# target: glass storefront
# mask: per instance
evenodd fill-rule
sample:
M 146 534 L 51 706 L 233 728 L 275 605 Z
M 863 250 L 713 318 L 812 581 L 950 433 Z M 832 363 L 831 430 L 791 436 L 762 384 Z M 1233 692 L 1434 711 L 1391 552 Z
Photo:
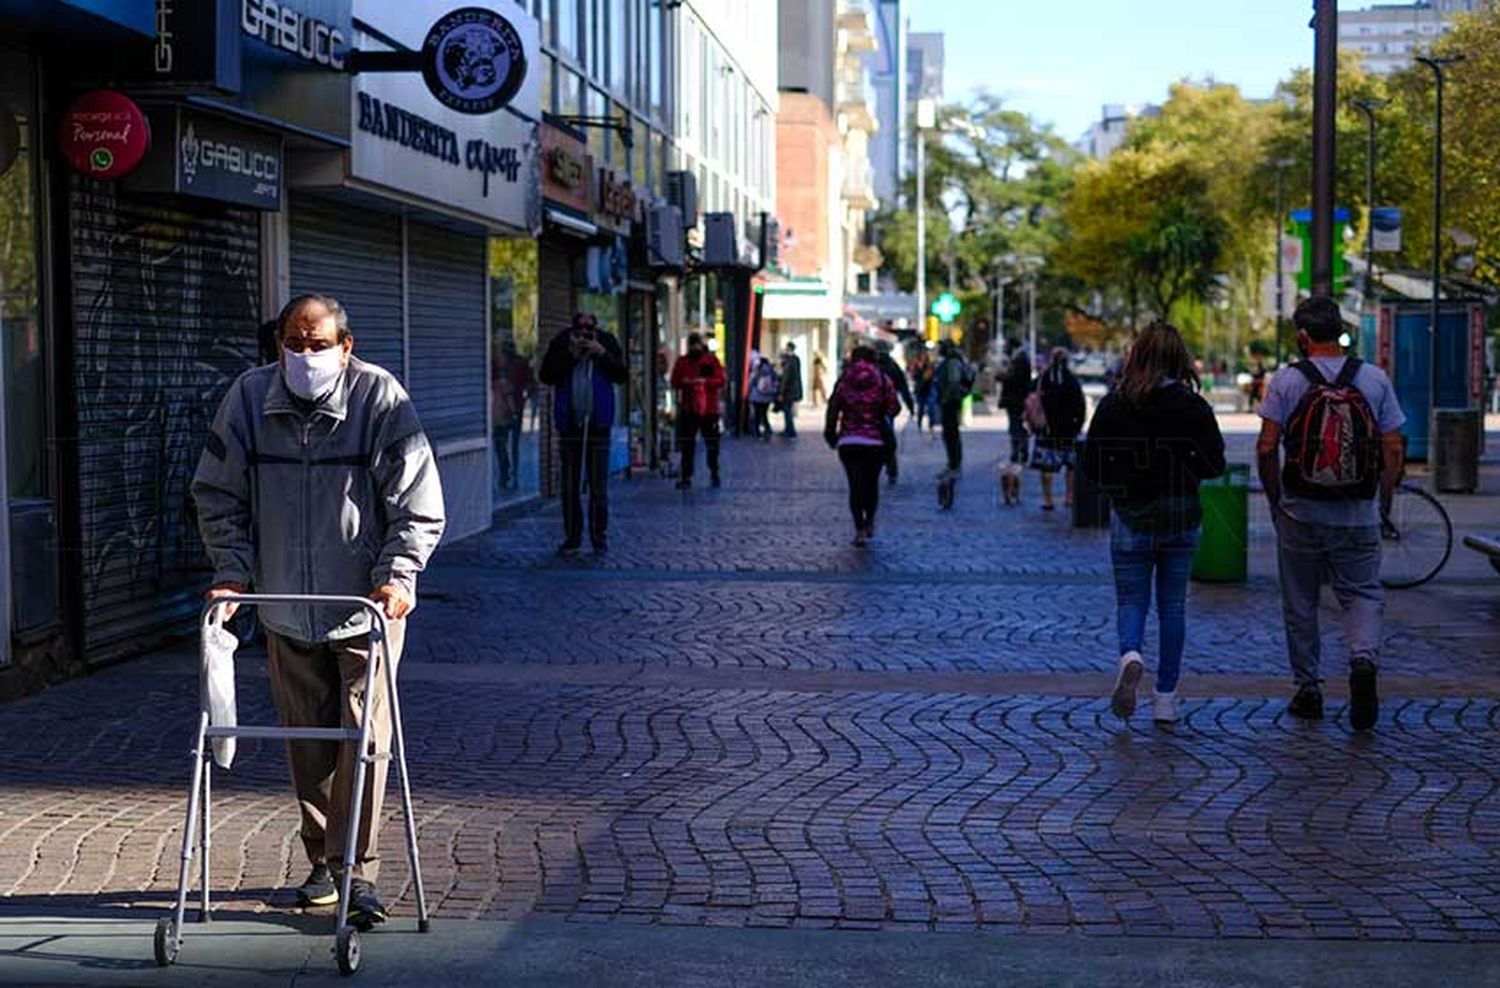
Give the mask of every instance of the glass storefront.
M 537 496 L 540 490 L 540 394 L 535 373 L 539 364 L 537 323 L 538 249 L 535 240 L 491 238 L 489 250 L 491 314 L 491 406 L 494 464 L 493 500 L 496 508 Z

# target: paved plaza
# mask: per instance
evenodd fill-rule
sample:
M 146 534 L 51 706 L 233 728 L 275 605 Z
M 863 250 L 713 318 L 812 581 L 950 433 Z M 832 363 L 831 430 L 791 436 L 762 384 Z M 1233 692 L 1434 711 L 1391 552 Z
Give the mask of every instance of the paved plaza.
M 1389 597 L 1382 720 L 1374 734 L 1353 735 L 1343 717 L 1342 648 L 1329 634 L 1330 718 L 1315 725 L 1292 720 L 1269 523 L 1255 505 L 1249 583 L 1191 590 L 1184 721 L 1172 730 L 1114 720 L 1106 707 L 1115 651 L 1106 537 L 1040 511 L 1033 477 L 1022 508 L 1001 509 L 994 467 L 1006 439 L 992 416 L 977 420 L 954 513 L 938 513 L 932 486 L 941 444 L 907 430 L 903 479 L 885 490 L 873 547 L 851 548 L 842 476 L 810 416 L 797 443 L 728 443 L 724 489 L 680 493 L 656 475 L 616 483 L 610 555 L 566 560 L 551 554 L 561 532 L 554 509 L 522 516 L 438 554 L 412 625 L 402 679 L 426 883 L 439 920 L 600 924 L 601 959 L 639 939 L 673 951 L 666 927 L 741 927 L 763 957 L 781 945 L 827 959 L 851 948 L 835 932 L 825 948 L 807 946 L 811 930 L 917 932 L 911 958 L 961 945 L 989 955 L 1091 957 L 1168 941 L 1195 957 L 1191 941 L 1258 943 L 1268 971 L 1306 941 L 1365 941 L 1427 973 L 1469 971 L 1457 984 L 1493 977 L 1500 926 L 1500 575 L 1462 548 L 1437 582 Z M 172 897 L 198 679 L 187 647 L 114 667 L 0 708 L 0 914 L 31 929 L 150 920 Z M 280 748 L 243 740 L 234 770 L 216 776 L 214 867 L 224 917 L 287 932 L 290 886 L 305 872 Z M 91 983 L 83 946 L 57 961 L 0 922 L 0 981 Z M 382 883 L 398 917 L 367 949 L 371 977 L 414 909 L 396 802 L 390 799 Z M 240 720 L 270 719 L 262 658 L 243 660 Z M 1450 503 L 1460 533 L 1498 516 L 1492 496 Z M 150 961 L 147 933 L 124 945 L 102 934 L 95 950 Z M 1248 460 L 1250 435 L 1234 434 L 1231 459 Z M 191 929 L 185 955 L 214 950 Z M 320 945 L 313 966 L 332 969 Z

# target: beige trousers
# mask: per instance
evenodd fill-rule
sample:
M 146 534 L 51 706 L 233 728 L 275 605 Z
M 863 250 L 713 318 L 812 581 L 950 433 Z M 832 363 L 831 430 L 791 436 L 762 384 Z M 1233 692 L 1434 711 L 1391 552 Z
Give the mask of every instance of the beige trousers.
M 283 727 L 359 727 L 364 705 L 365 677 L 371 649 L 368 635 L 321 643 L 304 643 L 267 631 L 270 686 Z M 296 740 L 287 742 L 292 779 L 301 812 L 301 835 L 310 863 L 325 862 L 336 871 L 342 868 L 353 784 L 357 744 L 350 742 Z M 389 760 L 383 757 L 368 765 L 353 875 L 374 882 L 379 868 L 378 839 Z M 391 720 L 384 670 L 377 665 L 372 708 L 374 749 L 383 754 L 390 752 Z M 399 663 L 405 630 L 405 620 L 388 622 L 392 662 Z

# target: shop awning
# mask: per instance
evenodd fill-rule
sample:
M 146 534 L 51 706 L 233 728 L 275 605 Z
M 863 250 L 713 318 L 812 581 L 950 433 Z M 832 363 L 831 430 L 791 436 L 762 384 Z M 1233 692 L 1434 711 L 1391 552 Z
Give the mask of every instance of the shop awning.
M 835 294 L 825 282 L 815 279 L 768 283 L 762 286 L 763 302 L 762 319 L 767 320 L 807 320 L 830 321 L 837 320 L 841 314 L 841 298 Z

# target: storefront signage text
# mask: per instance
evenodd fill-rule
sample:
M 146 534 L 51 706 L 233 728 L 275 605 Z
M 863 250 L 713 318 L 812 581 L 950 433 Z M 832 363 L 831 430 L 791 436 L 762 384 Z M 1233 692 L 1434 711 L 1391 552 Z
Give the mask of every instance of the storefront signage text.
M 336 70 L 344 69 L 348 40 L 338 27 L 293 8 L 290 4 L 273 0 L 242 0 L 241 26 L 244 33 L 272 47 L 296 56 L 306 61 Z
M 279 208 L 281 196 L 281 148 L 280 139 L 239 130 L 222 131 L 221 127 L 205 120 L 201 136 L 196 122 L 189 117 L 182 126 L 179 141 L 180 157 L 179 190 L 185 193 L 256 205 L 272 209 Z
M 125 95 L 111 90 L 96 90 L 78 97 L 63 116 L 60 133 L 60 141 L 65 158 L 76 171 L 100 180 L 114 180 L 130 173 L 141 163 L 150 145 L 149 127 L 140 108 Z
M 422 49 L 424 81 L 434 97 L 450 109 L 467 114 L 487 114 L 505 107 L 518 92 L 526 76 L 527 65 L 523 42 L 514 25 L 499 13 L 478 7 L 465 7 L 449 12 L 433 24 L 424 41 Z
M 590 201 L 589 179 L 592 174 L 586 144 L 568 132 L 550 124 L 543 124 L 540 128 L 542 159 L 542 193 L 545 198 L 585 214 L 589 211 Z
M 461 157 L 459 137 L 455 132 L 409 111 L 361 92 L 358 96 L 358 129 L 378 137 L 413 149 L 447 163 L 481 173 L 485 198 L 490 194 L 490 176 L 498 176 L 508 183 L 519 181 L 522 166 L 520 148 L 495 146 L 481 137 L 464 142 Z
M 637 197 L 629 180 L 621 181 L 613 170 L 602 167 L 599 171 L 599 191 L 598 212 L 601 216 L 613 221 L 617 224 L 627 224 L 633 220 L 636 211 Z

